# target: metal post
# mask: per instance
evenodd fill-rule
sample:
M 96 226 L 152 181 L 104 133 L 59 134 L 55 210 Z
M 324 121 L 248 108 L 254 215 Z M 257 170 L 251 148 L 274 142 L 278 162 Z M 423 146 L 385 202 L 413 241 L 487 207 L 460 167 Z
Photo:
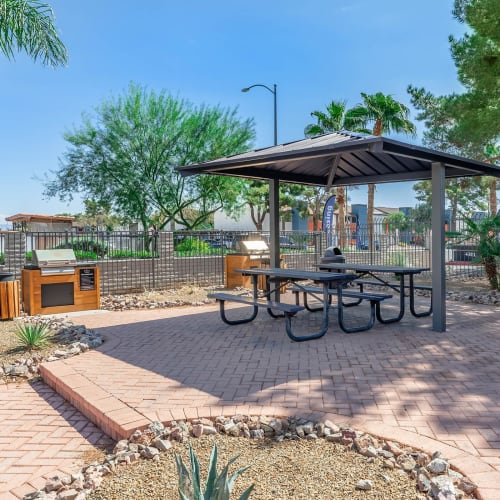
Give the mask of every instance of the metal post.
M 444 224 L 445 214 L 445 168 L 443 163 L 432 163 L 432 215 L 431 219 L 432 229 L 432 290 L 433 324 L 433 330 L 440 332 L 446 331 L 446 294 L 445 271 L 445 228 Z

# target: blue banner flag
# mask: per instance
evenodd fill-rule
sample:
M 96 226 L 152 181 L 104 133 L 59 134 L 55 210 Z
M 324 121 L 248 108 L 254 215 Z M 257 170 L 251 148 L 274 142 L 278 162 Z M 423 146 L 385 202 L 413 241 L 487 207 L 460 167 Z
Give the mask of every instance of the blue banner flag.
M 323 213 L 323 218 L 322 229 L 326 232 L 327 240 L 327 247 L 333 246 L 333 239 L 334 219 L 335 215 L 334 213 L 336 196 L 333 195 L 326 201 Z

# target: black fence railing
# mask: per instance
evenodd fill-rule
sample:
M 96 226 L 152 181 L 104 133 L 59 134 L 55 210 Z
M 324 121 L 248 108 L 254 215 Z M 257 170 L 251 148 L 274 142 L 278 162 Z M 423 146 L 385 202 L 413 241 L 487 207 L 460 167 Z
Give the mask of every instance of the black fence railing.
M 5 232 L 0 232 L 0 265 L 7 266 L 19 276 L 21 267 L 30 262 L 33 249 L 73 248 L 79 263 L 95 262 L 101 269 L 101 290 L 103 294 L 151 289 L 176 288 L 185 284 L 193 284 L 201 286 L 216 286 L 225 284 L 225 258 L 228 254 L 241 252 L 240 241 L 256 239 L 269 243 L 269 233 L 264 231 L 183 231 L 170 232 L 97 232 L 85 233 L 63 232 L 11 233 L 8 239 Z M 393 228 L 384 223 L 378 223 L 370 231 L 365 227 L 348 225 L 342 233 L 336 231 L 331 234 L 322 232 L 280 231 L 280 250 L 285 266 L 314 270 L 329 245 L 338 247 L 348 262 L 397 265 L 431 268 L 431 230 L 414 225 L 407 225 L 401 228 Z M 475 241 L 465 241 L 457 231 L 447 236 L 445 255 L 447 279 L 465 279 L 484 275 L 483 267 L 480 263 Z M 424 274 L 421 279 L 430 279 L 430 273 Z

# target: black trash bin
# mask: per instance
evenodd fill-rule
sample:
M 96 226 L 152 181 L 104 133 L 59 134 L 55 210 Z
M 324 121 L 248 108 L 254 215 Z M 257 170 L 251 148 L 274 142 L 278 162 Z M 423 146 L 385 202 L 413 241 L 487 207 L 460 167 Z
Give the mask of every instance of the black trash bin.
M 325 252 L 324 256 L 320 258 L 320 264 L 343 263 L 345 263 L 345 257 L 339 253 L 341 251 L 336 247 L 328 247 Z

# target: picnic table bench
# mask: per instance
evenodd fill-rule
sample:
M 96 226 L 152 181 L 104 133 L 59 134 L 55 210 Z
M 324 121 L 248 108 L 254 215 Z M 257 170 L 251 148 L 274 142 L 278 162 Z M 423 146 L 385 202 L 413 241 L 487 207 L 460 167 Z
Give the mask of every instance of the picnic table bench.
M 380 303 L 384 300 L 392 298 L 392 295 L 380 293 L 370 293 L 345 289 L 341 289 L 341 297 L 339 297 L 339 290 L 335 288 L 328 289 L 329 301 L 330 305 L 332 296 L 337 296 L 339 301 L 338 312 L 338 319 L 339 325 L 345 333 L 353 333 L 367 330 L 372 328 L 375 322 L 375 317 L 380 320 Z M 349 327 L 344 323 L 343 307 L 350 307 L 358 305 L 365 300 L 370 302 L 370 316 L 368 321 L 365 325 Z M 293 285 L 290 291 L 295 294 L 297 306 L 300 301 L 299 296 L 301 292 L 303 295 L 303 302 L 306 309 L 312 312 L 322 310 L 323 306 L 319 307 L 311 307 L 308 303 L 307 295 L 312 295 L 318 298 L 323 294 L 323 289 L 316 286 Z M 342 302 L 344 297 L 357 299 L 356 301 L 346 303 Z

